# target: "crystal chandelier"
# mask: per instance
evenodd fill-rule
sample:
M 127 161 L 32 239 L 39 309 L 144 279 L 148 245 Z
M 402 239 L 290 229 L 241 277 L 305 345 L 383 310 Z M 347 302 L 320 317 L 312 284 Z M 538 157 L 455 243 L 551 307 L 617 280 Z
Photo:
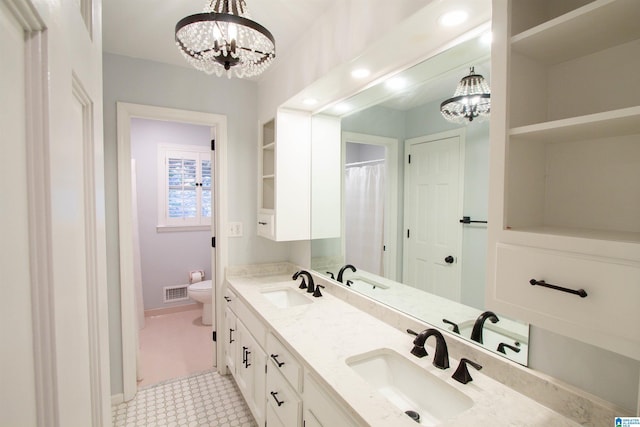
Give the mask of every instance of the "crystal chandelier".
M 175 36 L 176 44 L 189 63 L 196 68 L 209 74 L 215 73 L 218 77 L 226 74 L 230 78 L 234 75 L 239 78 L 259 75 L 272 63 L 275 57 L 275 42 L 271 33 L 264 27 L 251 19 L 245 0 L 211 0 L 201 13 L 188 16 L 180 20 L 175 26 Z
M 482 121 L 489 117 L 490 113 L 490 88 L 483 76 L 475 73 L 474 67 L 470 67 L 470 74 L 462 78 L 458 85 L 453 97 L 448 99 L 441 103 L 440 108 L 441 112 L 445 119 L 454 123 L 463 124 L 475 120 Z

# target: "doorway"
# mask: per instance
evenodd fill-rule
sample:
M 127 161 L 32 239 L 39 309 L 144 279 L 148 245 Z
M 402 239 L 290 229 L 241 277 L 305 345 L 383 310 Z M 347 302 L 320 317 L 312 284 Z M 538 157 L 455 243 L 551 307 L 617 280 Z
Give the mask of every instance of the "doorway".
M 227 257 L 225 228 L 226 222 L 225 214 L 227 205 L 225 193 L 226 183 L 226 116 L 204 113 L 125 103 L 117 103 L 117 110 L 119 233 L 122 341 L 124 401 L 132 399 L 137 391 L 138 353 L 138 338 L 136 296 L 134 230 L 131 162 L 132 156 L 131 137 L 132 121 L 136 119 L 146 119 L 202 126 L 215 130 L 215 155 L 211 155 L 212 168 L 214 172 L 212 189 L 213 194 L 212 203 L 215 209 L 209 230 L 212 245 L 216 243 L 208 258 L 210 270 L 212 274 L 212 305 L 213 332 L 211 338 L 215 337 L 215 325 L 220 323 L 220 304 L 223 275 Z M 211 339 L 212 353 L 211 366 L 215 367 L 221 355 L 222 349 Z M 188 280 L 186 272 L 184 282 Z
M 351 263 L 365 271 L 373 272 L 392 280 L 398 280 L 397 259 L 398 255 L 397 246 L 398 166 L 398 139 L 351 132 L 342 132 L 342 154 L 344 169 L 342 187 L 344 196 L 342 218 L 343 229 L 341 235 L 344 236 L 342 252 L 347 263 Z
M 405 140 L 405 153 L 407 157 L 405 168 L 405 223 L 403 275 L 404 283 L 439 296 L 460 302 L 461 290 L 461 263 L 459 262 L 462 244 L 462 235 L 459 220 L 461 216 L 463 203 L 464 143 L 464 130 L 457 130 Z

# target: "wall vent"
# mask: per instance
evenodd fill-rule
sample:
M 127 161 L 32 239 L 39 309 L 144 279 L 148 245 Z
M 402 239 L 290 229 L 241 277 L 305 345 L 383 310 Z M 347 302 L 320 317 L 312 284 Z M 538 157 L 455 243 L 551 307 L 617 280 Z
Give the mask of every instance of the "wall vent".
M 169 286 L 163 288 L 164 292 L 164 303 L 186 300 L 189 298 L 188 293 L 188 285 L 179 285 L 177 286 Z

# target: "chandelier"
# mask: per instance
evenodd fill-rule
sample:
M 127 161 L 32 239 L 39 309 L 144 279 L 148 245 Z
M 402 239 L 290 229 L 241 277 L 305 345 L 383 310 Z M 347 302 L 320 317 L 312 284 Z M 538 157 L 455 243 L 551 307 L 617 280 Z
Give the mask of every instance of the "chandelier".
M 482 121 L 489 117 L 490 113 L 490 88 L 483 76 L 475 73 L 474 67 L 470 67 L 470 74 L 462 78 L 458 85 L 453 97 L 448 99 L 441 103 L 440 110 L 445 119 L 453 123 L 462 124 L 478 119 L 478 121 Z
M 175 41 L 181 52 L 190 64 L 201 71 L 219 76 L 226 74 L 230 78 L 234 75 L 239 78 L 259 75 L 272 63 L 275 57 L 275 41 L 271 33 L 264 27 L 251 19 L 245 0 L 211 0 L 201 13 L 188 16 L 180 20 L 175 26 Z

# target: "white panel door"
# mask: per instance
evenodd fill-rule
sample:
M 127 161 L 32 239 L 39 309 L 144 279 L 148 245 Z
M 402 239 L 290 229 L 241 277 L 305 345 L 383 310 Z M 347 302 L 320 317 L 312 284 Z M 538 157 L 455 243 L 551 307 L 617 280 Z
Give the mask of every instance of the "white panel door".
M 0 3 L 2 62 L 0 76 L 3 151 L 2 182 L 12 187 L 2 191 L 3 261 L 11 262 L 10 269 L 2 268 L 3 290 L 13 307 L 2 311 L 1 323 L 13 327 L 7 346 L 12 352 L 3 369 L 21 377 L 21 381 L 9 382 L 12 396 L 4 400 L 0 425 L 102 426 L 111 424 L 109 391 L 109 363 L 103 170 L 101 1 L 97 0 L 50 2 L 23 0 L 8 0 Z M 12 407 L 11 411 L 4 410 L 6 404 Z
M 25 101 L 25 54 L 24 31 L 14 15 L 7 8 L 4 2 L 0 2 L 0 51 L 3 55 L 0 63 L 0 120 L 2 155 L 0 159 L 0 192 L 2 199 L 0 210 L 0 277 L 2 281 L 3 296 L 0 300 L 0 324 L 3 340 L 3 349 L 0 353 L 0 362 L 2 374 L 0 426 L 36 426 L 36 394 L 34 372 L 29 250 L 27 163 Z
M 459 222 L 461 197 L 460 160 L 460 136 L 456 136 L 407 144 L 411 162 L 406 165 L 405 230 L 404 282 L 422 290 L 456 301 L 460 301 L 461 269 L 458 260 L 461 249 L 461 228 Z

